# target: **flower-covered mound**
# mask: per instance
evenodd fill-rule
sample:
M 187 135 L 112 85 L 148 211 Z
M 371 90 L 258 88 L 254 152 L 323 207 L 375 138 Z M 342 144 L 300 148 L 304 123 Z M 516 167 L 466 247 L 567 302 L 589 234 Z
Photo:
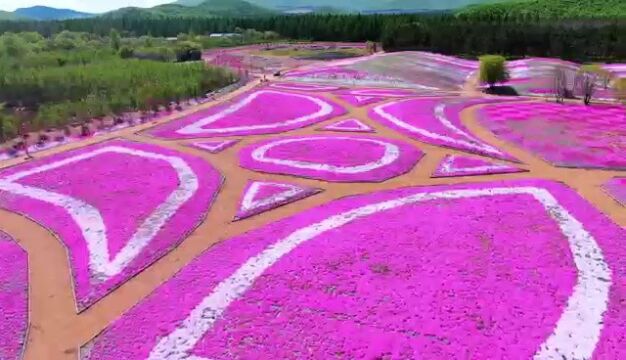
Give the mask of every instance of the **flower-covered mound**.
M 304 127 L 344 114 L 345 110 L 338 105 L 322 97 L 312 94 L 302 94 L 278 90 L 258 89 L 243 94 L 227 102 L 193 114 L 148 131 L 149 135 L 169 139 L 213 137 L 243 135 L 274 134 Z
M 269 83 L 268 87 L 276 89 L 292 91 L 332 91 L 340 89 L 335 86 L 322 85 L 303 83 Z
M 381 182 L 403 174 L 411 170 L 423 155 L 421 151 L 410 145 L 400 141 L 376 137 L 325 135 L 323 136 L 305 136 L 280 138 L 259 142 L 242 149 L 240 153 L 240 165 L 245 168 L 261 172 L 290 175 L 335 182 Z
M 120 140 L 115 140 L 36 160 L 13 168 L 0 173 L 0 207 L 28 216 L 56 234 L 67 248 L 79 310 L 86 308 L 177 246 L 203 219 L 220 187 L 222 179 L 219 173 L 201 159 L 156 146 Z
M 556 166 L 591 168 L 626 169 L 626 108 L 622 106 L 595 105 L 543 103 L 531 103 L 491 104 L 481 110 L 481 123 L 499 137 L 543 158 Z
M 587 203 L 574 191 L 558 183 L 536 180 L 435 187 L 416 187 L 343 198 L 226 241 L 207 250 L 82 349 L 82 359 L 231 359 L 235 358 L 278 359 L 304 358 L 329 359 L 341 354 L 344 358 L 452 359 L 466 353 L 480 359 L 513 358 L 618 359 L 626 357 L 623 294 L 626 289 L 626 269 L 621 265 L 626 257 L 625 232 Z
M 460 112 L 466 108 L 475 105 L 499 101 L 492 99 L 470 98 L 434 98 L 432 99 L 412 99 L 400 100 L 377 106 L 370 110 L 370 117 L 382 123 L 415 139 L 434 145 L 447 147 L 505 160 L 516 160 L 512 156 L 477 138 L 461 123 Z

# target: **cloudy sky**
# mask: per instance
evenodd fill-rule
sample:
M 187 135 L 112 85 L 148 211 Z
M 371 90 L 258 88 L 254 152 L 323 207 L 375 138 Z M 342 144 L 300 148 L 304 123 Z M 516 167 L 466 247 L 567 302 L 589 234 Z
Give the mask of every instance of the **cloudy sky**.
M 150 7 L 169 2 L 173 2 L 175 0 L 0 0 L 0 10 L 11 11 L 15 10 L 17 8 L 41 5 L 59 8 L 67 8 L 80 11 L 96 13 L 110 11 L 118 8 L 130 6 L 145 7 Z

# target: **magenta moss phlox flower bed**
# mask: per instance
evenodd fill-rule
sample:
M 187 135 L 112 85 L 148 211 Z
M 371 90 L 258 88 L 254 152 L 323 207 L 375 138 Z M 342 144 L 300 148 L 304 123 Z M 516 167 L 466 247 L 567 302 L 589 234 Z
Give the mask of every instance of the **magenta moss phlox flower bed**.
M 353 95 L 345 94 L 339 94 L 339 98 L 353 106 L 360 107 L 367 106 L 367 105 L 383 101 L 385 99 L 384 97 L 376 96 Z
M 67 248 L 74 281 L 74 287 L 79 310 L 83 310 L 145 268 L 179 244 L 203 219 L 219 189 L 222 179 L 219 173 L 201 159 L 156 146 L 116 140 L 36 160 L 0 173 L 0 207 L 28 216 L 55 233 Z
M 239 140 L 224 140 L 222 141 L 209 141 L 195 142 L 185 145 L 195 148 L 207 151 L 210 153 L 215 154 L 219 153 L 235 145 Z
M 261 89 L 246 93 L 230 101 L 196 113 L 148 131 L 153 136 L 172 139 L 264 134 L 278 133 L 304 127 L 337 116 L 343 115 L 345 111 L 342 107 L 320 96 L 309 94 L 301 94 L 276 90 Z
M 323 85 L 303 83 L 271 83 L 267 87 L 284 90 L 301 91 L 334 91 L 340 89 L 337 86 Z
M 514 157 L 475 137 L 462 123 L 460 117 L 460 112 L 466 108 L 474 105 L 492 102 L 499 100 L 473 98 L 467 99 L 436 98 L 432 99 L 416 99 L 400 100 L 374 107 L 369 113 L 372 118 L 415 139 L 434 145 L 443 146 L 506 160 L 517 161 Z
M 525 172 L 526 170 L 509 165 L 495 162 L 480 158 L 456 155 L 448 155 L 442 161 L 434 173 L 432 177 L 444 177 L 467 176 L 480 175 L 499 174 Z
M 606 191 L 616 200 L 624 206 L 626 206 L 626 177 L 618 177 L 620 178 L 615 178 L 608 182 L 603 186 Z
M 333 131 L 342 132 L 357 132 L 372 133 L 376 131 L 371 127 L 357 119 L 347 119 L 343 120 L 331 124 L 321 128 L 319 130 Z
M 321 192 L 321 189 L 313 188 L 299 185 L 291 183 L 277 182 L 249 181 L 243 193 L 235 220 L 241 220 L 305 198 Z
M 481 123 L 499 137 L 543 158 L 547 161 L 558 166 L 570 167 L 626 169 L 626 108 L 618 105 L 601 105 L 585 106 L 581 104 L 538 103 L 492 104 L 482 109 L 480 113 Z
M 369 74 L 366 72 L 359 71 L 343 67 L 335 66 L 328 67 L 312 69 L 306 69 L 293 71 L 286 74 L 286 78 L 301 78 L 324 79 L 363 79 L 367 78 Z
M 365 97 L 390 97 L 392 98 L 397 97 L 401 98 L 414 96 L 417 94 L 415 91 L 408 89 L 403 89 L 397 88 L 393 89 L 377 88 L 360 88 L 356 89 L 352 89 L 340 91 L 339 90 L 338 94 L 345 95 L 360 96 Z
M 278 138 L 253 144 L 241 150 L 240 155 L 240 165 L 245 168 L 261 172 L 290 175 L 317 179 L 334 182 L 380 182 L 403 174 L 411 170 L 424 154 L 420 150 L 406 143 L 400 141 L 382 138 L 365 136 L 351 136 L 326 135 L 322 136 L 306 136 Z
M 28 270 L 27 253 L 8 235 L 0 231 L 0 319 L 3 329 L 0 333 L 0 358 L 4 360 L 18 360 L 22 358 L 22 354 L 26 339 L 28 324 Z
M 468 353 L 477 359 L 528 358 L 557 359 L 626 359 L 623 295 L 626 290 L 626 267 L 622 266 L 626 253 L 625 232 L 565 185 L 539 180 L 432 187 L 415 187 L 342 198 L 226 241 L 209 249 L 124 315 L 82 350 L 82 359 L 292 359 L 334 359 L 337 353 L 348 359 L 373 359 L 385 357 L 397 359 L 453 359 Z

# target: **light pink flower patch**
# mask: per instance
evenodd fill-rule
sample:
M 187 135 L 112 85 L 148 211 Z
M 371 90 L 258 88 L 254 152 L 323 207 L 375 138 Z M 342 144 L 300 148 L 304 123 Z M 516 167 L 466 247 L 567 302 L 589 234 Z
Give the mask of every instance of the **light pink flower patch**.
M 626 257 L 625 233 L 572 190 L 559 183 L 537 180 L 451 186 L 407 188 L 340 199 L 213 246 L 108 328 L 82 351 L 82 359 L 246 359 L 335 358 L 337 353 L 348 359 L 372 359 L 384 357 L 403 359 L 451 359 L 467 353 L 478 359 L 524 358 L 615 359 L 625 358 L 626 310 L 622 303 L 626 284 L 626 268 L 621 265 Z
M 2 325 L 2 331 L 0 331 L 0 359 L 7 360 L 17 360 L 22 358 L 22 354 L 26 339 L 28 324 L 28 270 L 27 253 L 11 238 L 6 234 L 0 231 L 0 321 Z
M 370 116 L 381 123 L 420 141 L 435 145 L 448 147 L 478 154 L 511 161 L 517 161 L 514 157 L 477 138 L 460 122 L 460 112 L 466 108 L 474 105 L 500 101 L 496 99 L 468 98 L 464 99 L 436 98 L 434 99 L 415 99 L 401 100 L 377 106 L 370 110 Z
M 608 182 L 603 186 L 606 191 L 616 200 L 623 205 L 626 206 L 626 177 L 618 177 L 620 178 L 615 178 Z
M 249 181 L 243 194 L 235 220 L 239 220 L 250 217 L 305 198 L 323 191 L 320 189 L 307 187 L 291 183 L 277 182 Z
M 319 129 L 322 130 L 343 132 L 361 132 L 372 133 L 376 131 L 371 127 L 357 119 L 346 119 L 326 126 Z
M 0 173 L 0 207 L 26 215 L 53 231 L 66 246 L 70 260 L 79 310 L 83 310 L 145 268 L 179 244 L 203 219 L 221 185 L 221 175 L 202 159 L 156 146 L 116 140 L 37 160 Z
M 344 114 L 345 109 L 318 95 L 294 93 L 276 90 L 258 89 L 244 94 L 230 101 L 186 117 L 178 121 L 174 121 L 154 129 L 148 130 L 148 134 L 158 137 L 170 139 L 212 137 L 243 135 L 253 135 L 278 133 L 305 127 Z
M 447 155 L 437 168 L 432 177 L 436 178 L 441 177 L 469 176 L 478 175 L 499 174 L 524 172 L 525 170 L 516 167 L 479 158 L 455 155 Z
M 339 87 L 335 86 L 326 85 L 322 85 L 307 83 L 269 83 L 268 87 L 282 90 L 305 91 L 334 91 L 339 89 Z
M 377 96 L 352 95 L 343 94 L 338 96 L 343 100 L 354 106 L 360 107 L 379 102 L 385 100 L 385 98 Z
M 345 95 L 359 96 L 370 97 L 387 97 L 396 98 L 394 97 L 402 98 L 407 97 L 416 96 L 417 93 L 415 91 L 408 89 L 391 88 L 387 89 L 381 88 L 358 88 L 356 89 L 352 89 L 341 91 L 338 93 Z
M 238 140 L 225 140 L 221 141 L 212 141 L 194 142 L 186 145 L 196 148 L 207 151 L 213 154 L 216 154 L 231 147 L 237 143 L 238 143 Z
M 513 104 L 491 104 L 481 110 L 481 123 L 499 137 L 543 158 L 547 161 L 558 166 L 570 167 L 626 169 L 626 108 L 622 106 L 597 105 L 587 106 L 576 104 L 535 103 L 517 103 Z
M 404 142 L 382 138 L 358 136 L 326 136 L 310 136 L 290 137 L 274 139 L 254 144 L 243 149 L 240 153 L 240 165 L 245 168 L 262 172 L 291 175 L 336 182 L 381 182 L 403 174 L 411 170 L 423 155 L 421 151 Z

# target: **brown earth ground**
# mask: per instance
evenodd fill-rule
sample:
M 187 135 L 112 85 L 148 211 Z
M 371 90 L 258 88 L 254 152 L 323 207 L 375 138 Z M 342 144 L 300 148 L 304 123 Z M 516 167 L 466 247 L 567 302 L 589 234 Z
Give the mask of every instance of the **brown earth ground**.
M 356 108 L 329 93 L 323 95 L 350 109 L 347 115 L 288 133 L 292 135 L 321 134 L 315 129 L 343 118 L 357 118 L 377 130 L 375 136 L 404 140 L 423 150 L 427 155 L 409 173 L 382 183 L 372 184 L 351 184 L 331 183 L 287 176 L 256 173 L 239 167 L 237 153 L 244 146 L 275 135 L 247 136 L 235 146 L 215 155 L 182 145 L 192 140 L 165 141 L 138 134 L 142 130 L 172 120 L 181 114 L 155 122 L 121 130 L 100 137 L 69 144 L 37 153 L 36 157 L 42 157 L 114 138 L 121 138 L 158 145 L 201 157 L 218 169 L 226 179 L 217 199 L 206 219 L 182 244 L 84 312 L 77 314 L 68 259 L 65 247 L 55 235 L 27 218 L 0 209 L 0 229 L 14 237 L 29 254 L 30 327 L 24 359 L 33 360 L 76 359 L 80 347 L 99 333 L 108 325 L 210 246 L 225 239 L 347 195 L 359 194 L 407 186 L 452 184 L 510 179 L 540 178 L 562 181 L 574 189 L 619 225 L 626 228 L 626 210 L 602 190 L 600 186 L 612 177 L 625 174 L 615 171 L 556 168 L 541 159 L 497 138 L 490 132 L 479 125 L 475 115 L 479 106 L 465 110 L 461 117 L 465 125 L 478 137 L 508 152 L 521 160 L 527 173 L 432 179 L 430 175 L 447 154 L 464 154 L 459 151 L 433 146 L 410 139 L 369 119 L 367 113 L 368 107 Z M 241 193 L 249 179 L 287 181 L 325 189 L 320 194 L 235 223 L 232 222 Z M 467 95 L 481 95 L 475 89 L 475 80 L 471 79 L 460 94 Z M 224 101 L 256 86 L 256 81 L 219 100 Z M 26 159 L 20 158 L 0 163 L 0 169 L 22 163 Z M 187 113 L 212 106 L 214 102 L 188 109 Z

